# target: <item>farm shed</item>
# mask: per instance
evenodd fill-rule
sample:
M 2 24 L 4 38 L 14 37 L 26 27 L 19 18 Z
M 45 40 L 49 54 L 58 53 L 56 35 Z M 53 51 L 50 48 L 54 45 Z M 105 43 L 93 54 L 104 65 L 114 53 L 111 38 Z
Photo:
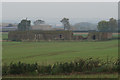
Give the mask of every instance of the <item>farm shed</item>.
M 46 40 L 50 41 L 48 40 L 71 40 L 73 35 L 72 31 L 42 31 L 38 30 L 34 31 L 33 30 L 29 31 L 10 31 L 8 35 L 8 39 L 10 40 L 19 41 L 35 41 Z
M 87 39 L 88 37 L 88 40 L 108 40 L 112 39 L 112 32 L 89 32 L 88 35 Z

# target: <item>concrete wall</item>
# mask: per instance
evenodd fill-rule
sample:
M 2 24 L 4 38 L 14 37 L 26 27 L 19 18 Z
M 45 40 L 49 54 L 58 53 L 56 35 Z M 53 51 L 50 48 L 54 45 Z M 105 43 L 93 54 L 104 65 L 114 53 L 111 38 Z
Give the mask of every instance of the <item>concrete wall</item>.
M 55 40 L 86 40 L 84 39 L 91 40 L 107 40 L 112 39 L 112 33 L 110 32 L 89 32 L 87 37 L 85 38 L 82 36 L 73 36 L 73 32 L 71 31 L 47 31 L 33 30 L 35 31 L 31 30 L 33 31 L 10 31 L 8 34 L 8 38 L 9 40 L 22 41 L 33 41 L 48 40 L 46 41 Z
M 9 31 L 8 38 L 9 40 L 22 41 L 33 41 L 48 40 L 72 40 L 73 35 L 71 31 L 11 31 L 10 33 Z
M 107 40 L 112 39 L 112 33 L 110 32 L 89 32 L 88 36 L 88 40 Z

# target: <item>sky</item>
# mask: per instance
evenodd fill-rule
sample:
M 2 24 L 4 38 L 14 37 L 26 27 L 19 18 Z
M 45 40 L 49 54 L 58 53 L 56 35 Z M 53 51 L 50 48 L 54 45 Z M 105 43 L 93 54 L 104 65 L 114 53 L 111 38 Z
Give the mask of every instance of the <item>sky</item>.
M 1 2 L 119 2 L 119 0 L 1 0 Z
M 41 19 L 46 21 L 50 23 L 57 22 L 59 21 L 64 17 L 71 19 L 72 22 L 87 21 L 92 21 L 104 19 L 108 19 L 112 17 L 117 19 L 118 15 L 118 7 L 117 2 L 3 2 L 2 5 L 2 20 L 5 21 L 18 21 L 22 19 L 25 19 L 26 17 L 31 20 Z

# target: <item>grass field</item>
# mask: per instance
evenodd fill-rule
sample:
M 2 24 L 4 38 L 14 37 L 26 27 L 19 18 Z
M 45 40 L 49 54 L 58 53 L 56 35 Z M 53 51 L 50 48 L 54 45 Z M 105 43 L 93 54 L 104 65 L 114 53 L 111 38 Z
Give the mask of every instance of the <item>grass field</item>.
M 3 55 L 3 63 L 8 63 L 22 61 L 22 62 L 31 63 L 38 62 L 40 64 L 50 64 L 54 63 L 58 61 L 59 62 L 65 62 L 75 60 L 81 58 L 91 58 L 89 57 L 96 58 L 100 58 L 106 60 L 107 60 L 107 56 L 110 60 L 110 58 L 114 59 L 118 57 L 118 41 L 116 40 L 110 40 L 110 41 L 92 42 L 3 42 Z

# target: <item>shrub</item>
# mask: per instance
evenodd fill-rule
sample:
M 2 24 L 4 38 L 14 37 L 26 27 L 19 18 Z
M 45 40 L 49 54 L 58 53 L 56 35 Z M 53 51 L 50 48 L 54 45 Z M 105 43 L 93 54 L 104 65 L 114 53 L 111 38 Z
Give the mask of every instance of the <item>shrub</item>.
M 88 59 L 81 59 L 77 61 L 67 62 L 62 63 L 58 63 L 58 62 L 52 65 L 45 65 L 47 66 L 41 65 L 36 64 L 38 63 L 32 64 L 28 64 L 19 62 L 17 63 L 11 63 L 8 67 L 7 65 L 3 65 L 3 75 L 14 74 L 29 74 L 27 73 L 31 74 L 29 73 L 40 74 L 47 74 L 51 75 L 50 74 L 54 75 L 59 74 L 69 74 L 75 72 L 82 72 L 87 73 L 85 72 L 89 73 L 88 72 L 90 73 L 95 72 L 93 73 L 100 72 L 117 72 L 119 70 L 120 66 L 119 67 L 120 61 L 120 59 L 119 59 L 115 61 L 109 61 L 109 63 L 107 59 L 107 62 L 103 61 L 99 59 L 94 59 L 90 58 Z

